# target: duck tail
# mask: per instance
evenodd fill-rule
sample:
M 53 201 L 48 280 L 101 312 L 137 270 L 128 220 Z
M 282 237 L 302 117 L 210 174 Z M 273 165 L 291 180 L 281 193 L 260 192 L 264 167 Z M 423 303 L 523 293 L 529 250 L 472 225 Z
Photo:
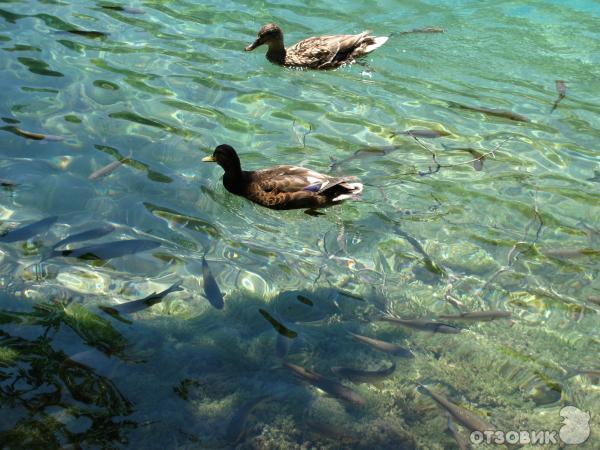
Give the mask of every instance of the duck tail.
M 372 39 L 373 43 L 370 44 L 365 47 L 364 51 L 365 53 L 369 53 L 380 47 L 388 41 L 389 37 L 382 36 L 380 37 L 373 37 Z

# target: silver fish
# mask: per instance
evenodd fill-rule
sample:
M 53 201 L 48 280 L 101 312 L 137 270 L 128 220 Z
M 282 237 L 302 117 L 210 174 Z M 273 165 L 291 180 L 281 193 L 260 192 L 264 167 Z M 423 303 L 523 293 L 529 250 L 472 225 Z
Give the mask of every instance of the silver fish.
M 487 115 L 505 118 L 510 120 L 522 122 L 530 122 L 530 119 L 522 115 L 506 110 L 481 107 L 474 107 L 453 102 L 448 102 L 449 106 L 472 111 L 480 112 Z
M 12 230 L 0 237 L 0 242 L 9 243 L 26 240 L 32 237 L 40 234 L 46 231 L 58 220 L 58 216 L 52 216 L 36 222 Z
M 126 240 L 116 241 L 95 245 L 66 250 L 60 250 L 52 252 L 52 256 L 72 257 L 87 260 L 105 260 L 113 258 L 141 252 L 159 247 L 160 243 L 156 241 L 141 239 L 132 239 Z
M 203 256 L 202 261 L 202 267 L 204 290 L 205 295 L 213 307 L 217 309 L 222 309 L 224 306 L 224 301 L 223 296 L 205 258 Z
M 467 312 L 455 315 L 440 315 L 439 318 L 446 320 L 454 320 L 477 321 L 489 321 L 497 319 L 507 318 L 511 318 L 511 313 L 507 311 L 477 311 L 473 312 Z
M 88 178 L 90 180 L 94 180 L 108 175 L 114 171 L 131 158 L 132 153 L 131 151 L 126 158 L 117 160 L 112 162 L 105 166 L 93 172 Z
M 115 226 L 109 224 L 100 227 L 89 230 L 79 233 L 71 235 L 65 238 L 53 245 L 52 249 L 54 249 L 67 245 L 71 243 L 80 242 L 99 238 L 108 234 L 115 230 Z
M 459 423 L 471 431 L 478 431 L 482 432 L 496 429 L 494 426 L 483 419 L 478 415 L 451 402 L 443 396 L 432 391 L 423 385 L 418 385 L 422 388 Z
M 365 405 L 365 400 L 360 395 L 349 388 L 333 380 L 327 378 L 315 372 L 306 369 L 300 366 L 290 363 L 283 363 L 283 366 L 291 370 L 296 374 L 314 386 L 337 398 L 359 405 Z
M 382 320 L 402 326 L 418 330 L 429 331 L 433 333 L 454 334 L 460 333 L 461 329 L 448 324 L 434 321 L 419 319 L 406 319 L 390 316 L 385 316 L 380 319 Z
M 393 374 L 396 368 L 396 363 L 392 361 L 392 365 L 388 368 L 379 370 L 371 371 L 336 366 L 331 368 L 331 371 L 338 376 L 344 378 L 348 379 L 354 382 L 359 382 L 370 383 L 379 381 Z
M 110 309 L 115 311 L 118 313 L 124 313 L 129 314 L 138 312 L 148 308 L 160 302 L 170 293 L 183 290 L 181 286 L 182 281 L 178 281 L 168 288 L 158 293 L 154 292 L 146 297 L 145 298 L 131 301 L 110 307 Z M 107 312 L 105 307 L 103 310 Z
M 390 354 L 402 357 L 412 357 L 413 355 L 411 351 L 399 345 L 392 343 L 375 339 L 360 335 L 352 333 L 350 335 L 360 342 L 362 342 L 380 351 Z

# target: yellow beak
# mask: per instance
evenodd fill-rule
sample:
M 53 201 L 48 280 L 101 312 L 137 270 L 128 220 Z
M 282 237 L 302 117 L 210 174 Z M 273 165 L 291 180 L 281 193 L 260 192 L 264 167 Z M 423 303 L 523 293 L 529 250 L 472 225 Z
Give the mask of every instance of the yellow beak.
M 216 160 L 213 155 L 202 158 L 202 161 L 205 162 L 216 162 Z

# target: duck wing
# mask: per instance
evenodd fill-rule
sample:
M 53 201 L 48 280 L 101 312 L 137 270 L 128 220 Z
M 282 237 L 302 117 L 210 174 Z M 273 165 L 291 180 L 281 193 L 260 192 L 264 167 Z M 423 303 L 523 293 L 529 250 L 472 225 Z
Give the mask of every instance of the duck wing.
M 334 67 L 338 66 L 348 59 L 352 58 L 354 52 L 364 44 L 367 45 L 374 42 L 372 37 L 366 31 L 356 35 L 339 35 L 312 37 L 301 41 L 286 49 L 286 64 L 318 68 Z
M 300 192 L 308 190 L 307 187 L 318 184 L 319 186 L 329 178 L 328 176 L 306 168 L 297 166 L 285 165 L 287 166 L 278 166 L 266 169 L 256 171 L 251 173 L 251 183 L 260 187 L 264 191 L 278 193 L 283 192 L 287 193 L 292 192 Z

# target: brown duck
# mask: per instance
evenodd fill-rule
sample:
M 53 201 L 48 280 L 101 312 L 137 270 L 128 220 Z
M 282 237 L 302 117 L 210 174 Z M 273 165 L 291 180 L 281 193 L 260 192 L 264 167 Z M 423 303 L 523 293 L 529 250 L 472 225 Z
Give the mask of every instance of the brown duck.
M 216 162 L 224 169 L 223 184 L 228 191 L 236 195 L 242 196 L 263 206 L 274 209 L 290 209 L 305 208 L 311 212 L 316 208 L 326 207 L 337 204 L 347 199 L 357 199 L 363 188 L 362 184 L 356 181 L 356 177 L 346 177 L 338 178 L 319 173 L 303 167 L 285 165 L 254 171 L 242 171 L 240 160 L 236 152 L 231 146 L 224 144 L 216 147 L 212 155 L 204 158 L 203 162 Z
M 272 23 L 263 26 L 259 31 L 256 40 L 244 49 L 252 52 L 256 47 L 265 44 L 269 47 L 265 57 L 271 62 L 280 65 L 294 67 L 317 69 L 333 69 L 345 64 L 352 63 L 355 59 L 371 52 L 385 43 L 389 37 L 374 37 L 366 31 L 355 35 L 339 35 L 312 37 L 305 39 L 286 49 L 284 45 L 283 33 L 280 27 Z

